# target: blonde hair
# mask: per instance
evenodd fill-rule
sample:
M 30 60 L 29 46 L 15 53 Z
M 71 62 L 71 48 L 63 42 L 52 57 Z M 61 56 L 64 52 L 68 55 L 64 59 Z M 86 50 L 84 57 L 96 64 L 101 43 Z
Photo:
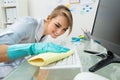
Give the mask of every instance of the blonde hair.
M 69 28 L 69 34 L 68 35 L 71 33 L 73 24 L 73 19 L 71 11 L 70 11 L 68 7 L 67 9 L 67 7 L 63 5 L 60 5 L 58 6 L 53 10 L 49 16 L 50 19 L 57 17 L 59 15 L 65 16 L 67 18 L 68 22 L 69 26 L 68 24 Z

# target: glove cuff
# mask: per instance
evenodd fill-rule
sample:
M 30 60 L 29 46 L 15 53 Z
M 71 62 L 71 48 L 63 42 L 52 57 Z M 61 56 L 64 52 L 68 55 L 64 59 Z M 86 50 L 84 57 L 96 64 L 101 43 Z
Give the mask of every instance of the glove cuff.
M 33 53 L 31 49 L 31 45 L 33 44 L 15 44 L 17 45 L 12 45 L 8 46 L 8 51 L 7 49 L 8 57 L 10 60 L 11 60 L 23 57 L 30 55 L 34 54 Z

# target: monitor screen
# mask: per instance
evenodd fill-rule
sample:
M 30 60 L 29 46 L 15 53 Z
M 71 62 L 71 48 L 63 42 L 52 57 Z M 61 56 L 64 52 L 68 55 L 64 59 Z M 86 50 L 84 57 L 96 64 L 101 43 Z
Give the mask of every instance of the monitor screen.
M 106 58 L 102 60 L 93 66 L 88 70 L 93 71 L 95 71 L 113 62 L 120 62 L 120 58 L 119 60 L 120 54 L 120 9 L 119 11 L 120 4 L 120 0 L 99 0 L 98 8 L 97 9 L 95 18 L 93 27 L 91 35 L 93 40 L 97 41 L 101 45 L 107 49 L 107 54 Z

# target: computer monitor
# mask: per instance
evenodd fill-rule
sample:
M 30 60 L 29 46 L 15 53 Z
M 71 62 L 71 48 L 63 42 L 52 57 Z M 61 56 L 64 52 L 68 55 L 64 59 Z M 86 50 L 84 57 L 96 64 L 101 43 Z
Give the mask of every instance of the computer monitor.
M 111 63 L 115 62 L 120 63 L 120 9 L 119 11 L 120 4 L 120 0 L 99 0 L 98 6 L 97 9 L 95 18 L 92 31 L 91 34 L 91 38 L 96 41 L 101 45 L 106 48 L 107 52 L 107 56 L 99 62 L 91 67 L 90 66 L 89 71 L 93 72 L 98 70 Z

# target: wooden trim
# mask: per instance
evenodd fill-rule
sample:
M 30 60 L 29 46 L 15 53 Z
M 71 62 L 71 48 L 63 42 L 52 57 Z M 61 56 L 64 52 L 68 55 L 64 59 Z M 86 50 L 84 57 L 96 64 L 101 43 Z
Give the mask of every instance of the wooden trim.
M 37 80 L 46 80 L 49 72 L 49 70 L 40 69 L 37 77 Z

